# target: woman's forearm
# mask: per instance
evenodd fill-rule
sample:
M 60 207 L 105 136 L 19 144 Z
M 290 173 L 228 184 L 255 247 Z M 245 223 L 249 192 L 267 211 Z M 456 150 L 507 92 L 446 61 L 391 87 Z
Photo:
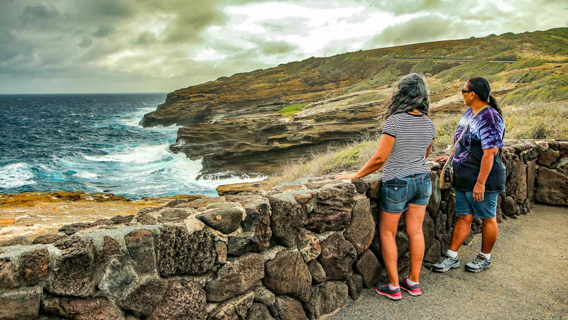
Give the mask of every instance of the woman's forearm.
M 484 153 L 483 157 L 482 158 L 480 168 L 480 173 L 479 171 L 477 182 L 483 184 L 484 186 L 486 182 L 489 174 L 491 171 L 493 164 L 495 155 L 491 153 Z
M 360 171 L 354 175 L 358 178 L 360 178 L 366 176 L 374 172 L 379 169 L 384 165 L 385 161 L 372 157 L 367 163 Z

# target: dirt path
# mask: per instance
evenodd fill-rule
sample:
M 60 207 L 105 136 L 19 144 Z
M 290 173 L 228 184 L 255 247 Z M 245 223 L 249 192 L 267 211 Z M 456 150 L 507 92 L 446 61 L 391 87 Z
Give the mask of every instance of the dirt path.
M 500 232 L 498 241 L 493 251 L 493 267 L 476 275 L 463 270 L 463 265 L 473 259 L 479 251 L 482 237 L 476 236 L 469 246 L 463 246 L 459 252 L 462 268 L 452 270 L 445 274 L 439 274 L 423 269 L 420 281 L 423 289 L 423 296 L 413 297 L 403 292 L 403 299 L 399 301 L 392 301 L 378 295 L 370 289 L 365 289 L 358 301 L 352 301 L 337 313 L 327 318 L 335 320 L 346 319 L 568 319 L 568 208 L 536 205 L 528 216 L 521 216 L 517 219 L 510 219 L 500 224 Z

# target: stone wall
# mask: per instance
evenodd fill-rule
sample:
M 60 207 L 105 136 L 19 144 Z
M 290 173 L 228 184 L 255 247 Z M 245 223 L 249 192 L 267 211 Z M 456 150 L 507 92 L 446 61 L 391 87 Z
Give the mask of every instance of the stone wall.
M 78 223 L 62 227 L 59 234 L 38 237 L 29 245 L 16 245 L 0 248 L 0 319 L 316 319 L 336 311 L 350 299 L 358 299 L 363 289 L 386 277 L 381 261 L 379 237 L 376 228 L 382 174 L 377 173 L 351 182 L 334 180 L 333 176 L 304 178 L 279 184 L 267 192 L 245 193 L 209 198 L 173 201 L 164 207 L 143 209 L 135 216 L 120 216 L 91 223 Z M 513 142 L 503 149 L 507 170 L 507 193 L 500 198 L 498 219 L 508 219 L 529 212 L 533 202 L 568 206 L 568 143 L 555 141 Z M 447 249 L 455 220 L 455 199 L 451 191 L 438 191 L 440 165 L 431 163 L 434 189 L 424 224 L 426 246 L 425 265 L 431 264 Z M 409 268 L 408 240 L 402 218 L 397 236 L 400 271 L 404 274 Z M 473 231 L 479 232 L 480 222 L 475 221 Z

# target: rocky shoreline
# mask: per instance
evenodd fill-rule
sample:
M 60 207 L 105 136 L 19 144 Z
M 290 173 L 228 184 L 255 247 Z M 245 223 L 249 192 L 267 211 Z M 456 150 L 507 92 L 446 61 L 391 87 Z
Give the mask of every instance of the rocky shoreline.
M 135 215 L 119 216 L 88 224 L 76 223 L 63 226 L 57 234 L 39 237 L 31 245 L 19 244 L 0 248 L 0 313 L 2 319 L 53 319 L 52 317 L 80 319 L 319 319 L 340 309 L 351 299 L 357 300 L 364 289 L 387 276 L 381 261 L 380 238 L 376 229 L 382 174 L 376 173 L 360 179 L 339 181 L 330 176 L 302 178 L 277 184 L 268 190 L 241 191 L 227 196 L 173 200 L 162 206 L 142 209 Z M 503 156 L 507 169 L 507 192 L 499 198 L 498 219 L 506 219 L 529 213 L 534 202 L 568 207 L 568 141 L 528 141 L 503 148 Z M 425 265 L 433 264 L 448 247 L 454 223 L 455 198 L 452 190 L 438 190 L 440 164 L 430 163 L 434 188 L 423 225 L 426 245 Z M 402 218 L 397 235 L 400 272 L 404 274 L 409 268 L 408 238 Z M 482 225 L 476 220 L 469 241 Z

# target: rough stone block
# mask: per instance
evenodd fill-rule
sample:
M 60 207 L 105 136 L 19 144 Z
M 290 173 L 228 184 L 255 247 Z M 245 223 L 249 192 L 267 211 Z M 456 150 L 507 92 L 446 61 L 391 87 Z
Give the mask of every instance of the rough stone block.
M 255 284 L 263 278 L 265 273 L 264 261 L 261 255 L 254 253 L 250 253 L 237 258 L 230 258 L 217 272 L 217 276 L 204 287 L 207 294 L 207 301 L 220 302 L 244 293 L 256 285 Z
M 307 222 L 307 217 L 306 213 L 298 203 L 291 193 L 285 192 L 286 193 L 277 194 L 269 196 L 270 205 L 271 207 L 271 226 L 273 237 L 276 241 L 278 243 L 288 247 L 294 247 L 296 244 L 296 237 L 299 231 Z
M 318 284 L 322 283 L 326 281 L 326 274 L 321 264 L 321 263 L 316 260 L 311 260 L 313 261 L 308 262 L 307 266 L 312 276 L 312 281 L 317 284 Z
M 19 286 L 19 278 L 17 265 L 11 260 L 11 257 L 0 258 L 0 290 L 5 289 L 9 289 L 14 288 Z
M 124 320 L 124 313 L 107 299 L 103 297 L 85 298 L 73 298 L 51 297 L 42 301 L 41 305 L 42 313 L 53 315 L 69 319 L 88 320 Z
M 307 320 L 306 314 L 304 310 L 301 302 L 291 297 L 283 295 L 284 296 L 277 296 L 275 302 L 273 306 L 269 307 L 272 315 L 278 320 Z
M 322 317 L 333 313 L 345 305 L 348 301 L 349 297 L 347 283 L 336 281 L 330 281 L 321 285 L 312 287 L 311 291 L 310 300 L 305 304 L 308 317 L 311 319 L 318 319 Z
M 60 256 L 56 258 L 55 264 L 49 284 L 48 289 L 51 292 L 58 295 L 65 295 L 83 297 L 89 296 L 93 294 L 95 285 L 94 280 L 95 267 L 94 246 L 90 239 L 83 239 L 77 236 L 72 236 L 61 239 L 53 245 L 62 251 Z
M 276 294 L 283 295 L 288 294 L 304 302 L 308 301 L 309 297 L 312 280 L 311 274 L 300 253 L 286 250 L 288 251 L 281 251 L 276 254 L 275 258 L 265 263 L 265 276 L 263 280 L 264 286 Z
M 151 273 L 156 271 L 156 264 L 154 235 L 152 231 L 148 230 L 135 230 L 126 235 L 124 238 L 130 257 L 134 260 L 136 269 L 140 273 Z
M 153 310 L 147 320 L 173 320 L 182 319 L 203 320 L 207 318 L 207 313 L 205 312 L 206 298 L 206 294 L 201 285 L 197 282 L 186 279 L 173 279 L 168 281 L 168 286 L 165 292 L 162 300 Z
M 370 250 L 366 250 L 357 260 L 355 264 L 356 271 L 360 273 L 363 278 L 363 281 L 366 287 L 371 287 L 378 282 L 379 278 L 379 273 L 381 266 L 378 260 L 374 254 Z
M 22 288 L 10 290 L 5 290 L 0 292 L 0 319 L 12 320 L 35 319 L 38 317 L 41 296 L 42 296 L 42 287 L 34 287 L 32 288 Z
M 162 226 L 157 245 L 157 258 L 158 270 L 161 276 L 166 277 L 173 275 L 202 275 L 214 269 L 215 264 L 217 257 L 217 253 L 215 249 L 214 237 L 206 228 L 198 231 L 189 232 L 186 226 L 182 224 L 171 224 Z
M 45 248 L 40 248 L 24 252 L 20 257 L 20 275 L 25 281 L 28 286 L 34 286 L 47 279 L 48 274 L 48 270 L 50 262 L 50 256 L 49 251 Z
M 246 318 L 246 320 L 274 320 L 267 307 L 267 306 L 261 303 L 253 303 L 250 309 Z
M 219 305 L 213 310 L 211 312 L 209 318 L 211 320 L 237 320 L 246 318 L 249 310 L 253 303 L 254 295 L 252 291 L 229 300 Z
M 120 303 L 123 309 L 131 310 L 135 316 L 146 316 L 151 315 L 157 305 L 161 302 L 168 287 L 166 280 L 160 278 L 156 278 L 151 276 L 147 276 L 140 281 L 137 285 L 124 296 Z
M 535 200 L 540 203 L 555 205 L 568 205 L 568 176 L 561 173 L 555 170 L 544 167 L 541 166 L 538 170 Z
M 370 201 L 368 198 L 358 198 L 356 201 L 352 211 L 350 224 L 343 233 L 345 239 L 351 242 L 357 251 L 357 254 L 360 254 L 369 248 L 375 234 L 375 222 L 372 216 Z
M 347 280 L 350 276 L 352 272 L 352 266 L 357 256 L 356 250 L 350 242 L 344 239 L 340 233 L 334 233 L 325 240 L 321 242 L 322 252 L 318 259 L 326 273 L 327 280 Z

